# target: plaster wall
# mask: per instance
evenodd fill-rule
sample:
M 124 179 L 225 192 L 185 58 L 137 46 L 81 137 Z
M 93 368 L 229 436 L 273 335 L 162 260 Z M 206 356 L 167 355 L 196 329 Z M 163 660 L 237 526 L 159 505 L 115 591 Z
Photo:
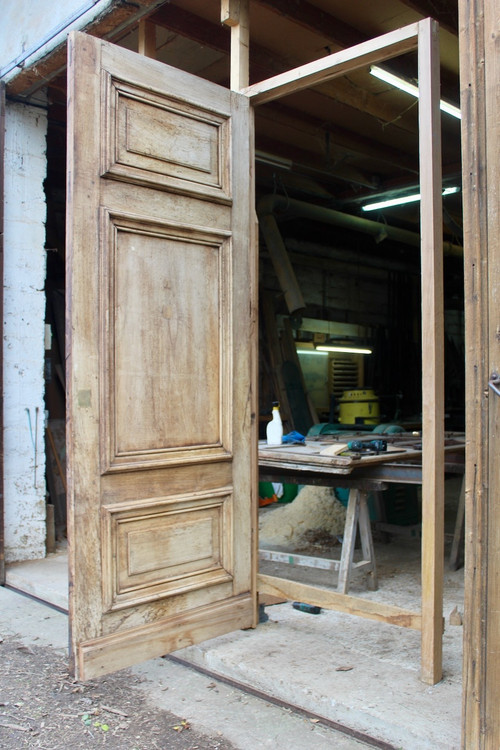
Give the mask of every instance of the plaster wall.
M 60 44 L 64 43 L 69 30 L 83 28 L 106 9 L 115 3 L 115 0 L 48 0 L 39 3 L 32 0 L 2 0 L 1 7 L 0 40 L 0 77 L 7 81 L 19 72 L 20 67 L 34 63 Z
M 45 273 L 46 269 L 45 236 L 46 207 L 43 182 L 46 175 L 46 145 L 47 117 L 44 109 L 8 102 L 6 108 L 5 161 L 4 276 L 4 319 L 3 323 L 4 371 L 4 489 L 5 517 L 5 562 L 40 558 L 45 556 L 45 522 L 46 510 L 44 428 L 44 363 Z

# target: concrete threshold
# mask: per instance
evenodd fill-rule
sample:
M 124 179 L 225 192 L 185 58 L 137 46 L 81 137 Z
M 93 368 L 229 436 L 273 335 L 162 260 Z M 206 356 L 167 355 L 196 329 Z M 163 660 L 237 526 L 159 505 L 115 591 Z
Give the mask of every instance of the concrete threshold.
M 443 680 L 433 687 L 420 682 L 420 632 L 397 627 L 338 612 L 322 610 L 318 616 L 295 610 L 290 602 L 266 606 L 267 619 L 254 630 L 239 631 L 175 652 L 174 657 L 228 683 L 319 720 L 327 728 L 336 727 L 346 732 L 346 741 L 377 747 L 410 750 L 456 750 L 460 747 L 461 699 L 462 627 L 450 624 L 449 615 L 455 607 L 463 612 L 463 570 L 445 572 L 443 659 Z M 351 594 L 417 611 L 420 607 L 419 562 L 419 540 L 402 539 L 376 548 L 380 587 L 376 592 L 367 591 L 361 575 L 352 585 Z M 57 559 L 16 564 L 8 567 L 8 584 L 43 599 L 35 578 L 45 578 L 45 591 L 56 606 L 64 605 L 67 587 L 64 553 Z M 161 658 L 132 668 L 147 681 L 148 690 L 162 700 L 160 685 L 174 664 Z M 305 583 L 334 586 L 331 571 L 301 569 L 285 570 L 287 566 L 269 562 L 263 571 L 276 575 L 291 575 Z M 48 561 L 51 575 L 40 572 L 33 576 L 33 567 L 41 571 Z M 27 575 L 30 583 L 23 583 L 23 575 Z

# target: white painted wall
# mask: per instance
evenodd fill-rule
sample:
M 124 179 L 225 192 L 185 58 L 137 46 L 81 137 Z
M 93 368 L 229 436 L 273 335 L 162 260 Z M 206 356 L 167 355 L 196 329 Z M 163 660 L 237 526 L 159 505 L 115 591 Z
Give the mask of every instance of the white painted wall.
M 46 143 L 47 117 L 44 109 L 7 102 L 6 111 L 5 156 L 4 285 L 4 453 L 5 553 L 7 562 L 45 557 L 45 513 L 44 384 L 44 339 L 46 254 L 44 249 L 46 210 L 43 182 L 46 175 Z
M 20 66 L 33 64 L 53 49 L 64 42 L 69 31 L 73 29 L 82 29 L 116 0 L 37 0 L 0 0 L 0 76 L 7 82 L 19 72 Z

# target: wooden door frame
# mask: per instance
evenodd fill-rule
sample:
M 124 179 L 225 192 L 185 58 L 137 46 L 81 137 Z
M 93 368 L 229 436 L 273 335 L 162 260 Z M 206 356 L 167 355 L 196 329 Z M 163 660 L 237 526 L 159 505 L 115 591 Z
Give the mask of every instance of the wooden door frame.
M 500 668 L 500 505 L 500 466 L 497 441 L 500 428 L 500 397 L 489 385 L 492 373 L 500 373 L 500 327 L 499 318 L 500 252 L 498 240 L 500 233 L 499 191 L 500 169 L 500 127 L 498 119 L 498 102 L 500 83 L 498 36 L 499 0 L 459 0 L 460 61 L 464 221 L 465 322 L 466 348 L 466 496 L 464 658 L 463 666 L 462 747 L 483 750 L 498 749 L 500 741 L 500 683 L 498 679 Z
M 4 184 L 5 162 L 5 83 L 0 81 L 0 277 L 2 281 L 0 288 L 0 308 L 2 312 L 2 321 L 4 318 L 4 286 L 3 282 L 4 274 Z M 0 585 L 5 585 L 5 530 L 4 517 L 5 507 L 4 476 L 4 441 L 3 437 L 4 425 L 3 370 L 3 339 L 0 348 Z
M 437 22 L 429 18 L 402 28 L 249 86 L 241 87 L 242 56 L 248 56 L 248 49 L 235 32 L 242 16 L 247 23 L 248 0 L 240 0 L 240 16 L 234 11 L 230 24 L 232 28 L 231 83 L 250 98 L 252 105 L 256 106 L 331 80 L 371 64 L 379 63 L 410 51 L 418 50 L 419 86 L 419 143 L 420 165 L 422 307 L 421 316 L 422 344 L 422 411 L 424 439 L 422 461 L 422 596 L 421 613 L 399 611 L 399 624 L 419 628 L 421 632 L 421 680 L 431 686 L 442 679 L 443 593 L 444 561 L 444 340 L 441 139 L 440 129 L 439 30 Z M 363 616 L 394 622 L 394 613 L 385 605 L 367 607 L 366 600 L 335 593 L 329 594 L 327 604 L 322 590 L 323 606 L 355 612 Z M 258 576 L 258 588 L 261 593 L 281 593 L 291 597 L 290 581 L 267 576 Z M 223 15 L 227 0 L 223 0 L 222 21 L 230 23 Z

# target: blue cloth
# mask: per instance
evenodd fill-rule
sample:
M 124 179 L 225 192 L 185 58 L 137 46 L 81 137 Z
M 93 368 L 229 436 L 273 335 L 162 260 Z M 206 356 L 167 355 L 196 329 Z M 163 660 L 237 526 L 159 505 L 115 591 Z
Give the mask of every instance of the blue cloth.
M 283 443 L 305 443 L 305 437 L 297 431 L 293 431 L 283 436 Z

